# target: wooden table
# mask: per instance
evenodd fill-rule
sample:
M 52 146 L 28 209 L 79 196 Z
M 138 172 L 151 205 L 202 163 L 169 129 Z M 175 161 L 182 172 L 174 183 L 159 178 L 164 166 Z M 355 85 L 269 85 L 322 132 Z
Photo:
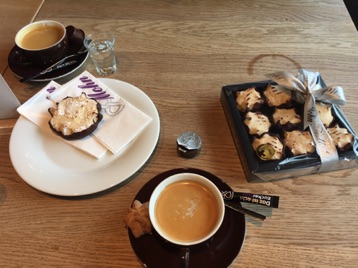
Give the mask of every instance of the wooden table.
M 103 28 L 113 32 L 117 38 L 116 53 L 119 69 L 110 78 L 126 81 L 142 89 L 155 103 L 161 119 L 161 133 L 157 147 L 148 162 L 125 183 L 103 192 L 83 197 L 67 198 L 52 196 L 33 189 L 18 176 L 11 163 L 8 148 L 13 121 L 1 121 L 2 131 L 0 137 L 0 259 L 3 266 L 12 266 L 140 267 L 131 246 L 122 220 L 135 195 L 147 181 L 163 171 L 181 167 L 197 167 L 219 176 L 235 190 L 280 195 L 280 208 L 272 210 L 267 220 L 261 223 L 248 218 L 245 244 L 231 267 L 355 267 L 358 263 L 358 211 L 356 207 L 358 199 L 358 170 L 351 169 L 270 182 L 247 183 L 219 98 L 222 85 L 265 80 L 265 74 L 285 70 L 295 74 L 300 67 L 320 72 L 327 84 L 343 86 L 348 103 L 343 108 L 353 127 L 358 130 L 358 121 L 356 116 L 358 75 L 358 38 L 356 30 L 342 1 L 332 0 L 281 1 L 275 0 L 209 1 L 118 1 L 102 0 L 70 1 L 45 0 L 35 19 L 55 19 L 67 25 L 72 24 L 88 33 Z M 179 158 L 176 153 L 176 137 L 187 129 L 194 131 L 202 137 L 203 143 L 201 154 L 193 159 Z M 4 77 L 22 104 L 43 87 L 45 83 L 20 83 L 10 70 L 6 70 Z M 85 69 L 96 75 L 92 62 L 88 60 L 78 72 L 58 81 L 63 84 Z M 258 212 L 267 213 L 264 208 L 258 208 Z

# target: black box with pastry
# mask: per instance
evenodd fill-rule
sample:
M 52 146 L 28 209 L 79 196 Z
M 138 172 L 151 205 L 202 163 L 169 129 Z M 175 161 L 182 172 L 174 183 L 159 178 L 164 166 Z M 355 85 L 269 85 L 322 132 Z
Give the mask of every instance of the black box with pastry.
M 358 145 L 358 138 L 345 116 L 341 108 L 346 102 L 342 88 L 338 86 L 326 86 L 320 74 L 304 69 L 300 69 L 296 77 L 287 72 L 279 72 L 267 75 L 271 80 L 257 82 L 224 86 L 221 92 L 221 102 L 248 182 L 262 180 L 267 181 L 343 169 L 357 167 Z

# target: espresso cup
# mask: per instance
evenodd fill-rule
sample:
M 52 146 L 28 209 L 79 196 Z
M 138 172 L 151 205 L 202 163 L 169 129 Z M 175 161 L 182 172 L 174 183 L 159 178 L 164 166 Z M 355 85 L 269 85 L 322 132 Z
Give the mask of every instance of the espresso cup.
M 162 238 L 178 246 L 178 261 L 181 267 L 188 268 L 190 261 L 190 247 L 208 241 L 219 229 L 223 221 L 225 213 L 225 206 L 223 198 L 219 189 L 208 179 L 200 175 L 193 173 L 178 173 L 163 180 L 154 190 L 149 201 L 149 216 L 153 227 Z
M 15 37 L 15 43 L 24 53 L 29 58 L 32 63 L 43 67 L 47 67 L 55 63 L 65 56 L 68 48 L 68 41 L 65 27 L 60 22 L 49 20 L 44 20 L 31 23 L 19 30 Z
M 154 228 L 159 235 L 166 240 L 177 245 L 185 247 L 195 245 L 204 242 L 213 236 L 217 231 L 223 222 L 225 211 L 225 205 L 220 190 L 208 179 L 200 175 L 193 173 L 180 173 L 169 177 L 162 181 L 155 189 L 150 197 L 149 206 L 149 217 Z

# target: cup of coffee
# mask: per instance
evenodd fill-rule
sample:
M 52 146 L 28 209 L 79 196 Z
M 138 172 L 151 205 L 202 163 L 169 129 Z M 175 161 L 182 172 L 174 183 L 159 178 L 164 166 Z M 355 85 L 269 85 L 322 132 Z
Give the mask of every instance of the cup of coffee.
M 56 21 L 48 20 L 44 20 L 31 23 L 19 30 L 15 37 L 15 43 L 33 63 L 42 67 L 47 67 L 55 63 L 65 56 L 68 48 L 68 41 L 65 26 Z
M 200 175 L 193 173 L 180 173 L 171 176 L 162 181 L 155 189 L 150 197 L 149 206 L 149 216 L 153 227 L 160 236 L 167 241 L 179 246 L 181 249 L 179 254 L 181 259 L 188 264 L 189 260 L 189 246 L 197 245 L 211 238 L 217 231 L 223 222 L 225 211 L 225 205 L 220 190 L 208 179 Z

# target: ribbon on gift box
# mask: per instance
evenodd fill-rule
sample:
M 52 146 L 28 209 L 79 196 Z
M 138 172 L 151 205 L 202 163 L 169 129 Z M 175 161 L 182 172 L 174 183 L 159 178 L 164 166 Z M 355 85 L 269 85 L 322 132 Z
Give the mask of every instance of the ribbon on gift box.
M 334 143 L 319 117 L 315 102 L 318 101 L 334 105 L 345 105 L 346 101 L 344 94 L 343 88 L 339 86 L 326 86 L 318 72 L 314 72 L 303 68 L 298 71 L 297 77 L 285 71 L 268 74 L 267 77 L 278 84 L 277 88 L 282 87 L 291 90 L 294 99 L 300 103 L 304 103 L 303 127 L 305 129 L 309 128 L 316 145 L 316 149 L 322 164 L 319 171 L 324 171 L 332 161 L 339 161 L 338 153 Z

